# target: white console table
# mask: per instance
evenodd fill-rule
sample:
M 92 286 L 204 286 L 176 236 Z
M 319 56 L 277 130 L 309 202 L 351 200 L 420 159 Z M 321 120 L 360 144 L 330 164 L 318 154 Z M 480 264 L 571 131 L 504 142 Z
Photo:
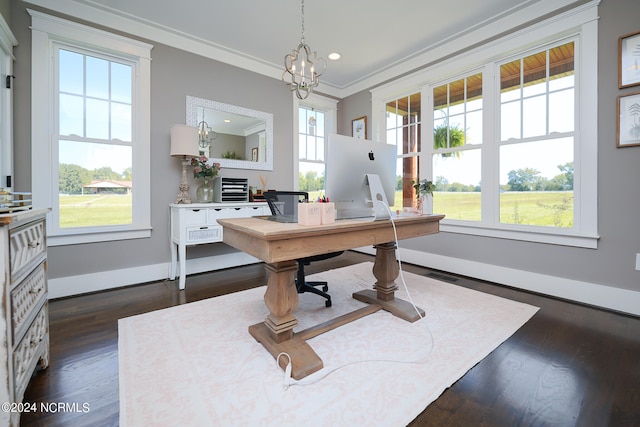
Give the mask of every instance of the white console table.
M 228 202 L 230 203 L 176 204 L 170 204 L 170 218 L 171 224 L 170 228 L 171 262 L 169 276 L 170 280 L 174 280 L 179 273 L 179 289 L 184 290 L 186 279 L 186 246 L 223 242 L 223 228 L 217 223 L 217 219 L 248 217 L 271 214 L 267 203 L 259 202 Z

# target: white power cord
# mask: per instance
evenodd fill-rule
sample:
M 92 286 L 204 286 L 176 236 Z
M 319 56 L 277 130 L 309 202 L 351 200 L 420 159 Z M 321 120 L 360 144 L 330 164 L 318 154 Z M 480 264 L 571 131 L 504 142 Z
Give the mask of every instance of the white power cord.
M 291 384 L 295 381 L 291 375 L 292 367 L 291 358 L 289 354 L 285 352 L 280 352 L 276 358 L 276 366 L 279 367 L 279 361 L 281 356 L 287 356 L 288 362 L 284 371 L 283 384 L 283 390 L 287 390 Z
M 399 269 L 399 276 L 401 280 L 409 301 L 418 315 L 420 323 L 424 325 L 429 335 L 430 345 L 428 351 L 423 355 L 414 360 L 373 359 L 361 360 L 354 361 L 331 369 L 325 368 L 310 375 L 301 380 L 296 380 L 291 377 L 291 356 L 285 352 L 281 352 L 276 358 L 276 367 L 280 368 L 279 361 L 281 356 L 286 356 L 288 360 L 284 373 L 283 382 L 283 389 L 286 390 L 292 385 L 304 386 L 314 384 L 322 380 L 332 373 L 338 370 L 354 364 L 369 362 L 414 363 L 420 363 L 430 355 L 434 346 L 434 340 L 433 335 L 428 325 L 424 320 L 425 318 L 417 307 L 412 298 L 404 277 L 399 250 L 399 246 L 395 221 L 387 203 L 375 200 L 384 205 L 389 214 L 393 229 L 396 247 L 395 251 Z

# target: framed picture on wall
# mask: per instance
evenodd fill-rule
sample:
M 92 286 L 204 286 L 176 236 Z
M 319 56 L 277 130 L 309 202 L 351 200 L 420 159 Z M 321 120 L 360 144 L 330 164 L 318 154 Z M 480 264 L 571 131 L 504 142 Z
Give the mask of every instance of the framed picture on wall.
M 253 147 L 252 150 L 252 159 L 251 159 L 253 162 L 257 162 L 258 160 L 258 156 L 259 150 L 258 152 L 258 147 Z
M 618 105 L 617 109 L 618 115 L 617 138 L 617 147 L 636 146 L 640 145 L 640 92 L 618 96 Z
M 352 120 L 352 136 L 358 139 L 367 139 L 367 133 L 366 116 L 361 117 Z
M 619 49 L 619 88 L 623 88 L 640 84 L 640 31 L 637 32 L 621 36 L 618 43 Z

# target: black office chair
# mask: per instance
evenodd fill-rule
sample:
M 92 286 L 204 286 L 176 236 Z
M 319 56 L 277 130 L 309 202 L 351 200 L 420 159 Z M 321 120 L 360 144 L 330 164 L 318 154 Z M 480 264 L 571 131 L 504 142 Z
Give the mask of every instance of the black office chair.
M 304 202 L 308 202 L 309 197 L 307 192 L 280 191 L 268 191 L 263 193 L 273 216 L 279 217 L 285 221 L 290 222 L 297 222 L 298 203 Z M 325 298 L 325 307 L 331 307 L 331 296 L 327 293 L 328 289 L 328 282 L 312 281 L 306 281 L 304 267 L 313 262 L 328 259 L 342 254 L 342 251 L 296 259 L 298 266 L 296 281 L 296 286 L 298 293 L 303 293 L 308 292 L 316 294 Z M 316 288 L 321 286 L 322 290 Z

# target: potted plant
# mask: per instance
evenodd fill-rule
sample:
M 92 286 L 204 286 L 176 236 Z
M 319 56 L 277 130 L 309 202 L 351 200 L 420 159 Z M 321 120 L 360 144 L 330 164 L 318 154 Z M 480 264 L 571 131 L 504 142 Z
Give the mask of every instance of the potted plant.
M 431 214 L 433 205 L 432 200 L 433 192 L 436 188 L 434 183 L 432 181 L 424 179 L 424 180 L 417 182 L 412 180 L 411 184 L 416 192 L 417 206 L 418 211 L 424 214 Z
M 194 166 L 193 175 L 195 179 L 202 179 L 201 183 L 196 190 L 196 198 L 199 203 L 211 203 L 213 200 L 213 179 L 217 176 L 220 169 L 220 163 L 208 163 L 209 159 L 205 155 L 192 158 L 191 165 Z

